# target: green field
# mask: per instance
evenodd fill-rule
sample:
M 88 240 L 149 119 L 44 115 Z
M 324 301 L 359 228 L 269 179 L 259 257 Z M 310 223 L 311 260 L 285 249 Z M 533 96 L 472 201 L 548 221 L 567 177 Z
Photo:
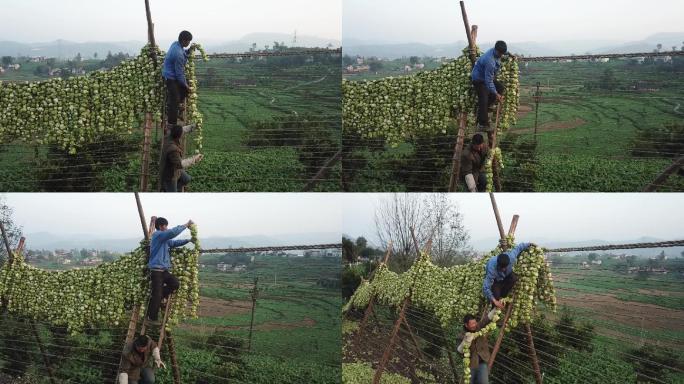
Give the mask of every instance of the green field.
M 221 260 L 221 255 L 207 255 L 200 273 L 201 295 L 199 318 L 184 322 L 172 330 L 183 382 L 192 383 L 339 383 L 341 351 L 339 309 L 342 304 L 339 293 L 339 259 L 268 256 L 260 256 L 242 272 L 218 272 L 214 263 Z M 39 325 L 39 329 L 58 382 L 100 383 L 113 381 L 125 328 L 108 330 L 87 330 L 85 334 L 74 337 L 59 334 L 64 330 Z M 45 370 L 35 343 L 24 323 L 6 317 L 3 321 L 7 326 L 0 337 L 0 372 L 16 376 L 19 371 L 28 372 L 36 383 L 46 383 Z M 249 336 L 254 278 L 259 278 L 251 344 L 249 348 Z M 24 353 L 29 357 L 24 364 L 18 365 L 13 350 L 24 342 L 27 346 Z M 157 371 L 157 383 L 173 383 L 170 369 Z M 161 355 L 169 367 L 169 354 L 164 348 Z
M 273 57 L 266 60 L 248 59 L 238 62 L 232 59 L 215 59 L 197 64 L 199 107 L 204 116 L 203 147 L 204 160 L 188 171 L 195 178 L 188 191 L 300 191 L 311 177 L 340 149 L 340 80 L 339 55 L 324 54 L 312 56 Z M 20 143 L 0 143 L 0 163 L 8 165 L 0 171 L 0 190 L 13 191 L 127 191 L 139 189 L 142 135 L 138 128 L 131 136 L 81 149 L 78 157 L 69 156 L 58 149 Z M 28 63 L 19 71 L 9 71 L 0 80 L 5 81 L 40 80 L 33 72 L 37 63 Z M 322 191 L 339 190 L 339 166 L 330 170 L 313 189 Z M 157 166 L 161 133 L 154 129 L 151 170 L 151 189 L 157 189 Z M 195 153 L 197 148 L 189 137 L 186 151 L 188 155 Z M 109 144 L 112 154 L 100 156 L 104 146 Z
M 499 138 L 504 160 L 502 175 L 503 191 L 600 191 L 604 192 L 641 191 L 684 152 L 684 87 L 682 59 L 676 56 L 673 64 L 655 63 L 633 64 L 628 60 L 614 60 L 607 63 L 583 62 L 562 63 L 542 62 L 520 63 L 521 101 L 517 124 Z M 344 139 L 345 150 L 350 153 L 344 167 L 346 189 L 352 191 L 445 191 L 448 186 L 456 137 L 456 124 L 448 127 L 444 135 L 414 138 L 396 148 L 389 147 L 381 140 L 364 139 L 348 133 Z M 684 180 L 679 172 L 674 174 L 663 184 L 658 186 L 659 191 L 684 191 Z M 389 69 L 375 74 L 346 76 L 354 81 L 397 75 Z M 534 132 L 536 114 L 533 95 L 538 81 L 541 86 L 541 99 L 538 107 L 537 136 Z M 470 126 L 466 139 L 473 133 Z M 395 60 L 397 64 L 402 65 L 403 61 Z

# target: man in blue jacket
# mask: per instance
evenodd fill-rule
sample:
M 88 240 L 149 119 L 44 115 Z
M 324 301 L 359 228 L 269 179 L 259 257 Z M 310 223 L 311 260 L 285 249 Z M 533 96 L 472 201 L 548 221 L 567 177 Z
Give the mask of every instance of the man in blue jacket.
M 513 272 L 513 268 L 518 258 L 519 254 L 531 246 L 536 246 L 532 243 L 521 243 L 512 249 L 504 252 L 495 257 L 491 257 L 486 264 L 485 268 L 486 274 L 483 283 L 483 292 L 486 299 L 499 309 L 503 309 L 504 306 L 500 299 L 508 296 L 518 279 L 517 275 Z
M 185 66 L 187 62 L 187 52 L 184 48 L 188 47 L 192 39 L 192 34 L 187 31 L 182 31 L 179 36 L 178 41 L 172 43 L 165 57 L 162 70 L 162 75 L 165 80 L 167 92 L 167 119 L 169 126 L 177 123 L 179 107 L 187 96 L 192 92 L 185 75 Z
M 492 131 L 489 122 L 488 109 L 496 102 L 502 100 L 504 91 L 503 85 L 495 79 L 501 65 L 500 59 L 507 51 L 507 44 L 503 41 L 497 41 L 494 48 L 490 49 L 483 55 L 479 57 L 474 66 L 472 71 L 471 78 L 478 97 L 478 130 L 489 132 Z
M 154 219 L 154 224 L 156 231 L 151 235 L 150 250 L 150 258 L 148 264 L 151 275 L 151 295 L 148 307 L 147 316 L 150 322 L 156 323 L 162 298 L 166 299 L 170 294 L 176 291 L 179 287 L 179 280 L 169 272 L 171 265 L 170 248 L 180 247 L 188 243 L 190 239 L 178 240 L 173 239 L 179 235 L 194 223 L 190 220 L 185 224 L 168 229 L 168 220 L 162 217 L 159 217 Z

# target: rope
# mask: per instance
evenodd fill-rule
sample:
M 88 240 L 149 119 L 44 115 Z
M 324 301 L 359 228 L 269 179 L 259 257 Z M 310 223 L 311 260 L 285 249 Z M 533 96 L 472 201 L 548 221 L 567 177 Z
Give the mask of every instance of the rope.
M 582 247 L 567 248 L 545 249 L 548 252 L 560 252 L 558 253 L 566 252 L 585 251 L 608 250 L 639 249 L 637 248 L 652 248 L 675 247 L 684 246 L 684 240 L 677 240 L 673 241 L 656 242 L 646 243 L 634 243 L 630 244 L 608 245 L 602 245 Z
M 335 249 L 342 249 L 342 243 L 335 243 L 333 244 L 302 245 L 292 246 L 279 246 L 263 247 L 241 248 L 233 248 L 201 249 L 200 253 L 204 254 L 211 253 L 243 253 L 257 252 L 278 251 L 301 250 Z

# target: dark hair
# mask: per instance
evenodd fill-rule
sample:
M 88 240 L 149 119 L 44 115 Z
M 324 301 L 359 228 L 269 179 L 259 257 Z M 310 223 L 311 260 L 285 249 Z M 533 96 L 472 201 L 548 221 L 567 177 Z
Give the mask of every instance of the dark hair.
M 162 217 L 158 217 L 155 221 L 155 225 L 154 223 L 156 229 L 159 230 L 161 226 L 166 225 L 168 225 L 168 220 Z
M 181 41 L 185 40 L 187 41 L 191 41 L 193 37 L 191 33 L 188 31 L 183 30 L 179 35 L 179 36 L 178 40 Z
M 484 140 L 483 135 L 479 133 L 475 133 L 477 134 L 474 134 L 471 140 L 471 144 L 476 145 L 478 145 L 483 144 Z
M 497 269 L 505 268 L 506 267 L 510 264 L 510 260 L 509 256 L 505 253 L 504 253 L 497 255 Z
M 463 324 L 464 330 L 467 330 L 466 325 L 470 320 L 476 319 L 476 317 L 475 316 L 471 314 L 468 314 L 464 316 L 463 320 Z
M 137 348 L 141 348 L 146 347 L 149 341 L 149 337 L 145 335 L 140 335 L 135 339 L 134 344 L 134 346 Z
M 495 50 L 501 53 L 502 55 L 507 53 L 507 44 L 503 41 L 497 41 L 495 44 Z
M 170 134 L 172 139 L 176 140 L 181 138 L 183 134 L 183 128 L 180 124 L 175 124 L 171 126 L 170 130 Z

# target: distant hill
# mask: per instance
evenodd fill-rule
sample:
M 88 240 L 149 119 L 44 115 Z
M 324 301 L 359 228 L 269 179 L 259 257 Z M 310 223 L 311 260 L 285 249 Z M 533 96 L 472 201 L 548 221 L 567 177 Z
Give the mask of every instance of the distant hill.
M 523 55 L 549 56 L 579 54 L 646 52 L 651 52 L 659 43 L 663 45 L 662 50 L 670 51 L 674 45 L 679 49 L 684 45 L 684 32 L 678 33 L 660 33 L 649 36 L 642 40 L 629 42 L 608 40 L 576 40 L 533 42 L 521 42 L 507 41 L 510 52 Z M 461 55 L 461 50 L 467 46 L 467 42 L 463 40 L 448 44 L 398 43 L 389 43 L 366 41 L 355 39 L 344 39 L 343 48 L 345 54 L 353 56 L 374 56 L 392 59 L 411 56 L 454 57 Z M 495 42 L 480 42 L 480 48 L 485 50 L 491 48 Z
M 100 238 L 96 236 L 84 234 L 66 235 L 57 235 L 44 232 L 27 234 L 26 248 L 35 250 L 74 249 L 90 249 L 107 250 L 115 252 L 127 252 L 136 248 L 141 238 Z M 272 246 L 317 244 L 338 243 L 342 240 L 339 233 L 332 233 L 323 232 L 319 233 L 299 234 L 289 234 L 269 236 L 264 235 L 212 237 L 200 237 L 202 248 L 214 248 Z M 185 233 L 178 238 L 188 238 L 190 233 Z
M 146 43 L 142 41 L 112 42 L 88 42 L 80 43 L 60 39 L 50 42 L 28 43 L 22 43 L 10 41 L 0 41 L 0 56 L 37 56 L 54 57 L 67 59 L 75 57 L 79 53 L 85 58 L 92 58 L 95 52 L 99 58 L 104 58 L 108 52 L 116 53 L 121 52 L 136 55 Z M 208 53 L 231 53 L 248 51 L 255 42 L 260 50 L 266 45 L 273 46 L 275 41 L 282 42 L 287 46 L 292 46 L 292 35 L 276 33 L 251 33 L 239 39 L 217 43 L 205 43 L 198 41 Z M 318 47 L 326 48 L 330 43 L 335 48 L 339 48 L 341 44 L 339 40 L 303 35 L 297 37 L 297 46 L 309 48 Z M 172 42 L 161 39 L 156 43 L 165 51 Z

